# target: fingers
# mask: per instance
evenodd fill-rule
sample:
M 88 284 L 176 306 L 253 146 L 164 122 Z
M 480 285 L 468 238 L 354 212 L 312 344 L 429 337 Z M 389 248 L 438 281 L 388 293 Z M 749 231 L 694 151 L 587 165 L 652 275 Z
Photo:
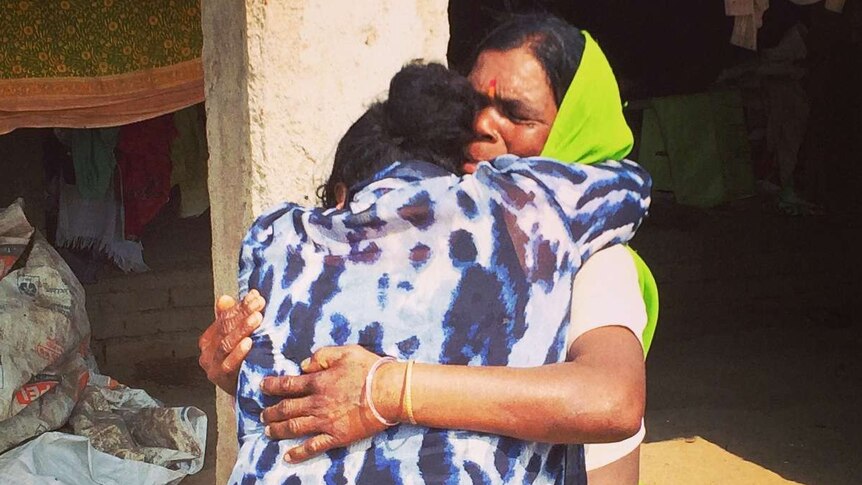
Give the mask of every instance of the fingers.
M 202 350 L 210 345 L 211 340 L 221 338 L 222 334 L 227 333 L 224 327 L 228 312 L 234 307 L 235 303 L 234 299 L 227 295 L 222 295 L 217 299 L 215 306 L 215 320 L 205 330 L 200 337 L 198 343 L 199 347 Z
M 243 300 L 242 305 L 244 306 L 247 313 L 262 312 L 265 306 L 265 300 L 259 293 L 256 289 L 252 289 L 248 293 Z
M 226 335 L 250 320 L 247 320 L 252 317 L 256 318 L 261 317 L 265 304 L 265 300 L 258 294 L 257 290 L 251 290 L 242 301 L 240 304 L 236 304 L 217 316 L 223 323 L 222 333 Z
M 273 440 L 292 439 L 310 435 L 321 431 L 316 425 L 318 421 L 316 417 L 305 416 L 283 421 L 271 423 L 265 427 L 265 432 L 266 436 Z
M 298 446 L 288 450 L 284 457 L 286 461 L 294 463 L 304 461 L 338 446 L 337 440 L 333 437 L 327 434 L 319 434 L 307 440 Z
M 252 342 L 251 338 L 243 338 L 224 359 L 220 365 L 220 371 L 224 374 L 232 374 L 237 372 L 241 366 L 252 346 Z
M 224 334 L 229 333 L 245 319 L 256 313 L 262 313 L 265 307 L 265 300 L 256 290 L 252 288 L 239 304 L 231 297 L 227 295 L 223 295 L 219 297 L 216 303 L 216 321 L 221 323 L 220 331 Z
M 215 357 L 217 362 L 220 362 L 227 359 L 229 355 L 233 353 L 241 342 L 249 337 L 260 325 L 263 319 L 262 314 L 255 312 L 245 318 L 239 326 L 231 331 L 220 341 Z M 242 357 L 252 347 L 249 345 Z
M 265 424 L 279 424 L 280 427 L 286 426 L 284 423 L 289 420 L 296 418 L 308 417 L 310 413 L 314 408 L 310 398 L 306 397 L 301 397 L 297 398 L 287 398 L 272 406 L 265 408 L 261 415 L 261 421 Z
M 301 375 L 299 376 L 288 376 L 270 377 L 264 378 L 261 384 L 261 389 L 264 394 L 276 396 L 291 397 L 301 397 L 312 393 L 313 376 Z M 272 409 L 278 405 L 267 408 Z
M 340 347 L 331 346 L 327 347 L 323 347 L 315 352 L 312 356 L 304 360 L 301 364 L 301 368 L 304 373 L 313 373 L 328 369 L 331 366 L 344 355 L 345 347 Z
M 247 314 L 256 311 L 262 311 L 265 305 L 265 301 L 256 289 L 251 289 L 241 302 L 245 308 Z M 231 309 L 237 305 L 236 299 L 228 295 L 221 295 L 216 302 L 216 313 L 225 312 Z
M 219 326 L 219 322 L 215 321 L 203 332 L 199 338 L 198 343 L 199 350 L 204 354 L 205 349 L 208 349 L 213 334 L 217 331 Z
M 217 316 L 220 313 L 225 312 L 230 309 L 236 305 L 236 301 L 231 296 L 227 295 L 222 295 L 216 300 L 215 312 Z

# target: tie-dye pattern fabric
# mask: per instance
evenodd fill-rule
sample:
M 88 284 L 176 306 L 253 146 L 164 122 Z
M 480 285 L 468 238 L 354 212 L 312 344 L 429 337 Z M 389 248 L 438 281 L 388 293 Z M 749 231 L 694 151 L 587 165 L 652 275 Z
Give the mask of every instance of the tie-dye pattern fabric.
M 262 215 L 251 227 L 241 247 L 239 280 L 241 295 L 255 287 L 268 302 L 263 322 L 253 336 L 253 346 L 240 372 L 237 394 L 239 453 L 230 483 L 317 484 L 456 484 L 563 483 L 565 447 L 480 433 L 398 425 L 370 438 L 299 464 L 287 464 L 281 457 L 300 440 L 272 441 L 265 437 L 259 416 L 263 408 L 281 400 L 261 393 L 258 386 L 265 375 L 298 375 L 300 362 L 322 346 L 359 344 L 373 352 L 426 363 L 528 367 L 564 361 L 573 277 L 587 256 L 610 245 L 629 241 L 649 206 L 650 176 L 631 161 L 566 166 L 547 159 L 506 156 L 480 166 L 475 174 L 458 177 L 424 162 L 396 163 L 374 176 L 355 196 L 347 210 L 312 209 L 286 203 Z M 583 462 L 570 464 L 584 479 Z

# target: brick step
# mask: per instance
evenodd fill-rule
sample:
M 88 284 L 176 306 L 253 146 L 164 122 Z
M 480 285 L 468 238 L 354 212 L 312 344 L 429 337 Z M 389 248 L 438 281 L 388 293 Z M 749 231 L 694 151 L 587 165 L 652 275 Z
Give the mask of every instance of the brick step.
M 213 320 L 213 287 L 211 269 L 204 267 L 192 267 L 137 274 L 114 273 L 95 284 L 85 286 L 87 300 L 86 305 L 94 340 L 100 340 L 125 337 L 131 338 L 166 333 L 193 331 L 197 334 Z
M 168 359 L 185 359 L 198 357 L 199 353 L 197 342 L 200 335 L 199 330 L 190 331 L 162 333 L 140 337 L 122 337 L 103 339 L 94 339 L 91 344 L 99 366 L 126 366 L 149 360 Z
M 123 337 L 140 337 L 160 334 L 192 331 L 200 334 L 213 320 L 213 308 L 211 304 L 206 306 L 188 307 L 169 307 L 122 313 L 94 314 L 90 312 L 89 316 L 93 338 L 99 340 Z
M 192 288 L 204 286 L 212 287 L 212 271 L 210 267 L 197 265 L 190 267 L 179 267 L 141 273 L 133 273 L 127 274 L 117 271 L 109 273 L 100 279 L 97 283 L 84 285 L 88 296 L 95 295 L 117 293 L 155 289 L 176 288 Z

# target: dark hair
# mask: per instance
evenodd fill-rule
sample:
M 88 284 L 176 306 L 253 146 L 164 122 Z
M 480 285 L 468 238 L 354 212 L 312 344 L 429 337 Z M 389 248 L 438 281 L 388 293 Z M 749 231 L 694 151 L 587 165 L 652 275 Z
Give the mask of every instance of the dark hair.
M 325 207 L 333 207 L 337 204 L 335 192 L 336 185 L 340 183 L 350 187 L 369 178 L 395 161 L 426 161 L 454 173 L 460 173 L 466 146 L 474 137 L 473 122 L 484 100 L 471 86 L 466 78 L 437 63 L 426 64 L 414 61 L 400 70 L 390 81 L 388 100 L 374 103 L 347 131 L 338 144 L 330 177 L 325 184 L 318 188 L 318 196 Z
M 481 53 L 488 50 L 505 51 L 527 46 L 542 66 L 554 95 L 557 107 L 560 106 L 578 68 L 584 51 L 586 39 L 581 31 L 558 17 L 543 13 L 514 15 L 501 23 L 480 42 L 473 57 L 473 66 Z

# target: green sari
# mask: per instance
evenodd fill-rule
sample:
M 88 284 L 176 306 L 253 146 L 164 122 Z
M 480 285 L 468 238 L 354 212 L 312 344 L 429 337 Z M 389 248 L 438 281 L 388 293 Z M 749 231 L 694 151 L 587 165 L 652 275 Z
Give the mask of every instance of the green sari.
M 620 160 L 629 154 L 633 146 L 633 135 L 624 118 L 617 81 L 602 50 L 587 32 L 583 32 L 586 39 L 584 51 L 580 64 L 571 84 L 565 95 L 541 156 L 569 162 L 589 164 L 607 160 Z M 636 267 L 647 314 L 647 322 L 643 335 L 644 354 L 648 352 L 653 338 L 658 318 L 659 298 L 655 279 L 646 264 L 634 250 L 629 248 Z

